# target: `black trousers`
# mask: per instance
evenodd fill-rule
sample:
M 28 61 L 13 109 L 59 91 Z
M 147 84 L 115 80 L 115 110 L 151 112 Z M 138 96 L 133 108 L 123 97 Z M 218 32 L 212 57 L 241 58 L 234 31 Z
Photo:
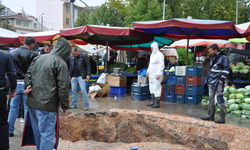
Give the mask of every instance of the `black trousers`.
M 9 125 L 7 121 L 8 117 L 7 106 L 7 99 L 6 95 L 5 90 L 0 90 L 0 150 L 9 150 L 9 134 L 8 136 L 9 129 Z

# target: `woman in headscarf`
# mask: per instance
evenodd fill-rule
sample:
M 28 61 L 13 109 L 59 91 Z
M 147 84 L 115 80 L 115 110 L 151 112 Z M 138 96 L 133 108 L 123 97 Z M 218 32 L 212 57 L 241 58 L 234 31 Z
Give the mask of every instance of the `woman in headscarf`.
M 150 92 L 152 96 L 152 102 L 147 105 L 152 107 L 150 108 L 156 108 L 160 107 L 160 101 L 161 91 L 162 89 L 161 82 L 163 78 L 164 62 L 164 57 L 162 53 L 159 50 L 158 44 L 155 42 L 151 44 L 151 47 L 152 53 L 150 57 L 150 63 L 147 72 L 147 77 L 149 77 L 149 86 Z

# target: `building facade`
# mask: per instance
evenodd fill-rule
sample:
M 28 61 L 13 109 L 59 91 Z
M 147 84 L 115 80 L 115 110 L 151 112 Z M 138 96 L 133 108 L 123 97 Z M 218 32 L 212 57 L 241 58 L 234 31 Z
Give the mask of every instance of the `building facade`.
M 37 7 L 37 18 L 41 18 L 39 17 L 43 16 L 44 25 L 50 29 L 51 30 L 58 31 L 62 29 L 69 28 L 71 27 L 71 7 L 70 0 L 38 0 L 36 1 Z M 81 7 L 74 4 L 74 11 L 73 9 L 74 15 L 74 22 L 75 22 L 77 18 L 79 13 L 84 9 L 86 8 L 82 7 Z

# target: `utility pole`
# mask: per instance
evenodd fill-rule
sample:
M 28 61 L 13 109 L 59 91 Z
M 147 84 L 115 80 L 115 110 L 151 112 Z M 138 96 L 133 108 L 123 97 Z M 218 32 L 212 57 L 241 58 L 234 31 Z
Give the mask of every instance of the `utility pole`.
M 43 31 L 43 15 L 41 18 L 41 31 Z
M 165 0 L 164 0 L 163 5 L 163 20 L 165 20 Z
M 236 26 L 238 23 L 238 0 L 236 0 Z
M 75 0 L 71 0 L 71 28 L 74 28 L 74 4 Z

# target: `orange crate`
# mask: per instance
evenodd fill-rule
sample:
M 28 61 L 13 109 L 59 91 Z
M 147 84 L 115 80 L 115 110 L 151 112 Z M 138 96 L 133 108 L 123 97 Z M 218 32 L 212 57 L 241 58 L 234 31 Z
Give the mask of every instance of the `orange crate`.
M 195 86 L 202 85 L 203 81 L 203 76 L 186 76 L 186 85 L 194 85 Z
M 181 94 L 185 94 L 185 85 L 177 84 L 175 84 L 175 93 Z

